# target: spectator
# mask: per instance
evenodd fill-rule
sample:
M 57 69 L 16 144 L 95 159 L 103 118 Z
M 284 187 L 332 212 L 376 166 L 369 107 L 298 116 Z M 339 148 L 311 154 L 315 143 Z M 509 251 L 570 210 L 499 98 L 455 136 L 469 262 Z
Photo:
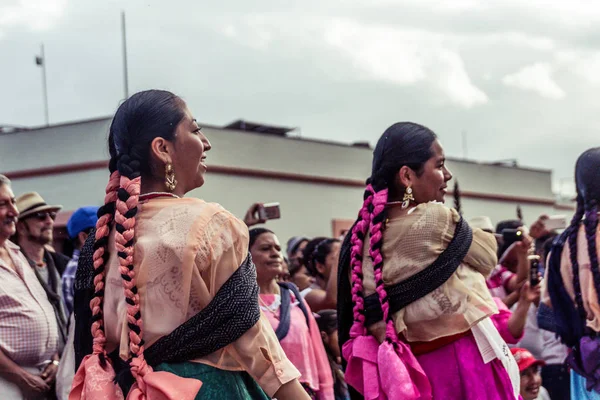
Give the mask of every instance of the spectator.
M 539 368 L 545 364 L 543 361 L 537 360 L 533 356 L 528 350 L 520 348 L 513 348 L 511 351 L 516 361 L 519 368 L 521 378 L 520 387 L 520 394 L 524 400 L 550 400 L 548 393 L 542 385 L 542 381 Z
M 297 288 L 293 284 L 281 283 L 276 282 L 277 277 L 281 272 L 281 249 L 278 239 L 272 231 L 262 228 L 255 228 L 250 231 L 249 249 L 256 266 L 258 284 L 260 289 L 259 300 L 261 308 L 269 320 L 288 358 L 301 373 L 300 381 L 311 398 L 323 400 L 334 400 L 333 381 L 326 353 L 321 338 L 320 331 L 310 308 L 299 293 Z
M 529 266 L 529 262 L 527 258 L 532 243 L 532 239 L 525 231 L 520 221 L 513 221 L 503 221 L 498 224 L 496 230 L 497 234 L 501 235 L 503 230 L 508 229 L 520 230 L 522 233 L 522 240 L 511 243 L 505 243 L 502 238 L 498 238 L 499 246 L 503 250 L 498 252 L 499 256 L 499 262 L 486 281 L 487 286 L 493 296 L 501 299 L 510 308 L 519 300 L 519 289 L 523 283 L 528 278 Z
M 538 316 L 540 313 L 540 303 L 538 298 L 529 305 L 527 312 L 527 316 L 523 338 L 516 345 L 515 347 L 524 348 L 531 352 L 535 358 L 545 362 L 541 370 L 542 382 L 552 399 L 570 399 L 570 372 L 567 363 L 568 349 L 557 337 L 555 333 L 541 328 L 538 322 Z M 540 256 L 540 264 L 544 263 L 550 251 L 550 247 L 553 240 L 550 234 L 550 236 L 539 250 L 536 246 L 536 251 Z
M 293 265 L 295 266 L 290 265 L 289 270 L 290 277 L 290 281 L 296 285 L 299 289 L 302 296 L 304 297 L 309 292 L 313 290 L 315 283 L 315 278 L 309 273 L 307 268 L 300 262 L 298 262 Z
M 69 316 L 73 311 L 73 302 L 74 290 L 73 285 L 81 249 L 87 239 L 89 234 L 95 226 L 98 218 L 97 217 L 98 207 L 83 207 L 76 210 L 71 216 L 67 224 L 67 230 L 69 237 L 73 244 L 74 251 L 71 259 L 68 264 L 62 277 L 62 292 L 65 306 Z
M 18 212 L 9 179 L 0 174 L 0 393 L 3 400 L 41 399 L 52 398 L 51 393 L 59 363 L 59 334 L 53 308 L 49 301 L 45 292 L 25 257 L 9 239 L 16 231 Z
M 303 250 L 302 265 L 305 267 L 307 274 L 315 279 L 309 288 L 303 290 L 303 295 L 310 307 L 315 312 L 325 309 L 335 308 L 337 303 L 337 278 L 339 255 L 341 244 L 338 239 L 319 237 L 310 241 Z
M 60 253 L 49 251 L 46 246 L 52 244 L 54 223 L 58 211 L 63 207 L 56 205 L 48 205 L 38 193 L 30 192 L 21 195 L 16 200 L 16 204 L 19 211 L 19 220 L 17 224 L 17 242 L 46 293 L 48 298 L 53 307 L 59 331 L 59 343 L 61 352 L 66 342 L 67 336 L 67 318 L 62 297 L 61 276 L 65 269 L 69 259 Z
M 323 310 L 318 313 L 317 322 L 329 361 L 334 381 L 334 392 L 336 400 L 348 400 L 350 399 L 348 390 L 341 364 L 341 354 L 338 343 L 337 312 L 334 310 Z

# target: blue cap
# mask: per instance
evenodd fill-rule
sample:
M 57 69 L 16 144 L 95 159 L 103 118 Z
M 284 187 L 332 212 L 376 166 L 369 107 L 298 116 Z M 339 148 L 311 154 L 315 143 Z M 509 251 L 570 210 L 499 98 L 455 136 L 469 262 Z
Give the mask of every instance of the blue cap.
M 97 214 L 99 207 L 83 207 L 76 210 L 71 216 L 67 223 L 67 231 L 70 238 L 73 239 L 81 232 L 86 230 L 90 228 L 94 228 L 98 219 Z

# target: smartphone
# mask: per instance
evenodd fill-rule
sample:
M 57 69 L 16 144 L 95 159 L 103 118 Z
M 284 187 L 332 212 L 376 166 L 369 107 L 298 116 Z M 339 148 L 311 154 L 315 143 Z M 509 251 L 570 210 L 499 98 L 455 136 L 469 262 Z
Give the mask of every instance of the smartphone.
M 567 217 L 564 215 L 554 215 L 543 221 L 546 230 L 550 231 L 557 230 L 566 229 L 568 225 L 567 224 Z
M 519 242 L 523 240 L 523 233 L 521 230 L 517 229 L 504 229 L 502 232 L 502 237 L 503 241 L 507 248 L 510 245 L 515 242 Z
M 535 255 L 529 256 L 528 257 L 530 264 L 530 276 L 529 274 L 530 285 L 532 288 L 536 286 L 540 283 L 539 274 L 539 268 L 540 256 Z
M 260 219 L 265 220 L 279 219 L 281 217 L 280 210 L 280 205 L 277 201 L 273 203 L 266 203 L 261 206 L 258 211 L 259 217 Z

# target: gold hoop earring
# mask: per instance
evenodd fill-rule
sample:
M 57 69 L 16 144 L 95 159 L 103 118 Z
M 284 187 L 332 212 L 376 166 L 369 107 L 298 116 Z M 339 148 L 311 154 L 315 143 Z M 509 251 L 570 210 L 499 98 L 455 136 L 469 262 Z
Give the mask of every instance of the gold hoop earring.
M 414 201 L 413 192 L 411 187 L 409 185 L 406 190 L 404 195 L 402 205 L 401 204 L 402 209 L 405 209 L 409 207 L 411 201 Z
M 175 178 L 175 174 L 171 163 L 167 163 L 166 165 L 165 176 L 165 184 L 167 188 L 170 192 L 174 191 L 176 187 L 178 182 Z

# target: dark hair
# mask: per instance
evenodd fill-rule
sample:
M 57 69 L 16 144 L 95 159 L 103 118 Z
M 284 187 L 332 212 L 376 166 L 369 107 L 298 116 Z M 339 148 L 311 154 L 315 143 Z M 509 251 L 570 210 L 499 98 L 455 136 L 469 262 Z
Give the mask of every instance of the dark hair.
M 149 90 L 134 94 L 119 107 L 110 126 L 109 141 L 109 152 L 112 159 L 117 159 L 117 166 L 120 170 L 121 175 L 147 175 L 151 174 L 150 149 L 150 144 L 156 137 L 161 137 L 169 141 L 174 141 L 177 127 L 184 117 L 183 100 L 171 92 L 160 90 Z
M 332 309 L 327 309 L 317 312 L 318 318 L 316 320 L 320 331 L 330 335 L 338 329 L 337 315 L 337 311 Z
M 318 244 L 327 239 L 327 237 L 316 237 L 308 242 L 302 251 L 302 264 L 307 267 L 308 272 L 313 276 L 317 276 L 312 272 L 317 270 L 314 265 L 313 258 L 313 253 Z
M 579 265 L 577 257 L 577 238 L 582 218 L 585 229 L 590 266 L 596 291 L 600 291 L 600 274 L 596 244 L 596 234 L 598 223 L 598 204 L 600 200 L 600 148 L 593 148 L 584 152 L 576 161 L 575 178 L 577 193 L 577 208 L 570 225 L 565 233 L 568 237 L 575 295 L 575 299 L 580 315 L 585 317 L 579 272 Z
M 334 243 L 338 243 L 341 241 L 339 239 L 331 238 L 318 238 L 316 239 L 322 239 L 318 241 L 314 240 L 310 242 L 314 244 L 309 251 L 303 254 L 304 264 L 311 275 L 315 277 L 323 277 L 323 274 L 318 271 L 317 267 L 317 263 L 324 264 L 327 257 L 332 251 L 332 246 Z M 305 249 L 308 249 L 308 244 Z
M 382 251 L 384 224 L 387 216 L 386 205 L 390 196 L 398 196 L 403 188 L 397 187 L 395 176 L 402 166 L 408 166 L 418 174 L 422 173 L 424 165 L 432 156 L 431 148 L 437 137 L 430 129 L 418 124 L 407 122 L 394 124 L 385 131 L 379 140 L 374 151 L 371 176 L 367 181 L 367 186 L 363 196 L 363 205 L 359 212 L 358 218 L 352 230 L 351 241 L 351 254 L 350 261 L 354 323 L 364 330 L 365 323 L 364 308 L 362 273 L 363 247 L 367 233 L 370 232 L 369 255 L 372 259 L 376 288 L 382 305 L 383 317 L 388 326 L 385 339 L 397 346 L 398 341 L 397 335 L 390 333 L 393 329 L 392 322 L 382 277 L 383 257 Z
M 171 92 L 156 90 L 150 90 L 135 94 L 120 105 L 111 123 L 108 144 L 110 156 L 109 166 L 110 176 L 103 205 L 98 212 L 93 255 L 95 292 L 90 304 L 93 316 L 92 333 L 94 340 L 104 347 L 105 338 L 102 308 L 106 273 L 105 265 L 109 258 L 108 240 L 113 224 L 115 225 L 115 244 L 118 251 L 119 268 L 125 290 L 129 335 L 130 359 L 137 358 L 138 362 L 129 364 L 136 372 L 146 366 L 143 354 L 142 311 L 136 312 L 140 305 L 133 264 L 135 245 L 135 216 L 137 215 L 142 176 L 151 174 L 150 144 L 154 138 L 161 137 L 171 141 L 175 138 L 176 128 L 184 117 L 182 100 Z
M 254 244 L 259 236 L 265 233 L 269 233 L 274 234 L 274 232 L 268 229 L 264 228 L 254 228 L 249 230 L 249 250 Z
M 523 222 L 519 220 L 504 220 L 499 222 L 496 226 L 496 233 L 501 234 L 503 230 L 510 229 L 517 229 L 523 226 Z M 502 256 L 512 243 L 503 243 L 501 247 L 499 245 L 497 255 L 500 259 Z

